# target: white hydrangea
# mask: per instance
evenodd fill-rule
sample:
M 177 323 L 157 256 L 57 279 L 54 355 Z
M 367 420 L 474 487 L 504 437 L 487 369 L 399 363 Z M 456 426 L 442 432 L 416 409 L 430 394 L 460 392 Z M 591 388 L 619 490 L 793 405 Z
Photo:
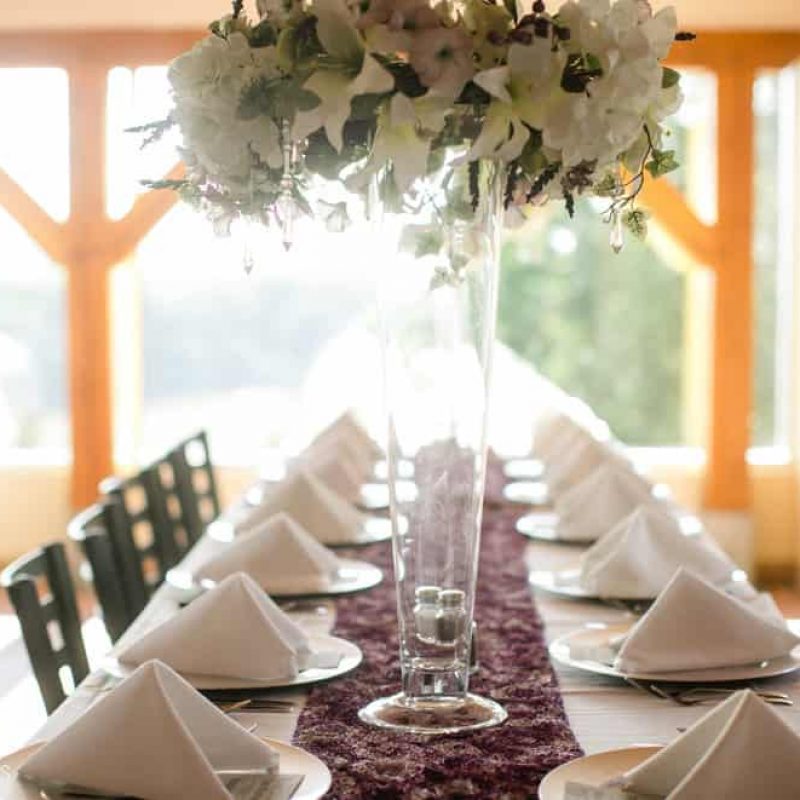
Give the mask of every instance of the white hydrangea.
M 281 163 L 279 132 L 274 122 L 263 115 L 251 120 L 240 119 L 238 108 L 243 90 L 257 79 L 277 75 L 275 48 L 252 49 L 242 33 L 232 33 L 228 38 L 208 37 L 172 63 L 168 75 L 175 105 L 172 114 L 182 133 L 184 150 L 192 154 L 193 167 L 201 169 L 211 181 L 223 185 L 247 179 L 251 171 L 254 153 L 263 162 L 278 168 Z

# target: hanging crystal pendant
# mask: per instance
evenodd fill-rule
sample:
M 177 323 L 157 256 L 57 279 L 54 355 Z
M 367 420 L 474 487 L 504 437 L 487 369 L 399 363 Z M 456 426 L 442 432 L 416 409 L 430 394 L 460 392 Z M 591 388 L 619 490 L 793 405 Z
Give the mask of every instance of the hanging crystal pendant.
M 611 222 L 610 220 L 611 228 L 610 235 L 609 237 L 610 245 L 614 252 L 618 254 L 623 249 L 624 243 L 624 236 L 621 216 L 617 210 L 612 212 Z
M 295 146 L 291 139 L 290 126 L 288 120 L 284 120 L 281 128 L 283 161 L 283 172 L 280 183 L 280 191 L 276 206 L 281 228 L 282 243 L 287 253 L 292 246 L 294 238 L 294 224 L 297 211 L 297 206 L 293 193 L 294 180 L 293 175 L 297 154 Z

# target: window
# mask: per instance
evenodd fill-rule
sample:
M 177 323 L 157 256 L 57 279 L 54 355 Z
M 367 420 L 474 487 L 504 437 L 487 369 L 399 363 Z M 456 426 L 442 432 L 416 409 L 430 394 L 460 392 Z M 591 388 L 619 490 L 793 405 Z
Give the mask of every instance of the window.
M 58 459 L 65 456 L 69 446 L 69 430 L 66 364 L 66 276 L 4 208 L 0 207 L 0 240 L 2 247 L 0 262 L 0 450 L 56 450 Z M 15 109 L 14 114 L 4 116 L 0 132 L 0 166 L 47 214 L 59 221 L 67 218 L 69 210 L 69 148 L 66 72 L 56 69 L 0 69 L 0 106 Z
M 206 220 L 183 206 L 170 212 L 143 240 L 132 263 L 121 267 L 126 303 L 140 303 L 140 325 L 120 331 L 118 342 L 129 350 L 124 362 L 130 380 L 130 365 L 140 361 L 140 386 L 128 386 L 139 401 L 138 440 L 127 443 L 141 458 L 170 444 L 177 432 L 205 425 L 214 436 L 215 456 L 224 461 L 254 463 L 262 447 L 279 445 L 291 432 L 301 414 L 315 414 L 344 383 L 352 399 L 359 398 L 354 376 L 347 372 L 360 367 L 337 354 L 334 341 L 353 327 L 359 331 L 373 295 L 368 278 L 351 272 L 353 261 L 331 251 L 334 241 L 305 249 L 301 241 L 280 268 L 258 264 L 249 275 L 244 273 L 241 237 L 217 238 Z M 316 395 L 306 385 L 328 353 L 344 370 Z M 120 420 L 119 432 L 130 432 L 130 420 Z M 255 248 L 279 245 L 265 237 Z M 373 369 L 368 380 L 380 380 Z
M 751 443 L 757 446 L 787 446 L 791 397 L 789 376 L 791 356 L 792 277 L 796 255 L 794 238 L 797 214 L 796 168 L 797 68 L 760 72 L 754 84 L 753 105 L 755 124 L 755 162 L 754 189 L 755 211 L 753 236 L 754 284 L 754 362 L 753 385 L 754 408 Z
M 568 222 L 561 209 L 538 209 L 530 223 L 509 237 L 503 247 L 498 330 L 500 339 L 563 389 L 586 400 L 625 442 L 640 445 L 673 445 L 683 441 L 681 422 L 681 393 L 684 313 L 684 280 L 652 246 L 629 241 L 618 256 L 609 249 L 607 226 L 603 225 L 596 207 L 589 203 L 579 203 L 575 219 Z

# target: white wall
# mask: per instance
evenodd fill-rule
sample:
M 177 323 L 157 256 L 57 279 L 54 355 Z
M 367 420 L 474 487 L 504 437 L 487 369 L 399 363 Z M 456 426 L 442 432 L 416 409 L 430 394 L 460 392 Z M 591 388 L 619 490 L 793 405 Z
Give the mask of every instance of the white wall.
M 66 536 L 66 526 L 73 513 L 70 502 L 70 468 L 66 466 L 14 466 L 0 466 L 0 565 L 5 565 L 22 553 L 48 541 Z M 230 502 L 254 479 L 255 471 L 243 468 L 227 468 L 218 472 L 219 491 L 224 505 Z

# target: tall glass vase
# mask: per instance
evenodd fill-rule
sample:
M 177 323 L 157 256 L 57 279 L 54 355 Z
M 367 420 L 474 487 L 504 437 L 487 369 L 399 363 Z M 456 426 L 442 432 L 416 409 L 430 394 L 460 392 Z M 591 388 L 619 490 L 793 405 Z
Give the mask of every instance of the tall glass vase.
M 507 715 L 499 704 L 469 692 L 471 646 L 475 635 L 473 620 L 486 464 L 486 422 L 496 317 L 499 241 L 502 218 L 503 169 L 492 163 L 461 164 L 455 156 L 446 158 L 439 172 L 415 183 L 401 198 L 391 191 L 390 174 L 375 183 L 371 205 L 373 258 L 380 273 L 379 298 L 389 430 L 388 459 L 402 677 L 401 692 L 375 701 L 361 710 L 360 719 L 375 725 L 413 733 L 449 733 L 499 724 Z M 397 492 L 398 466 L 407 460 L 413 461 L 416 492 Z

